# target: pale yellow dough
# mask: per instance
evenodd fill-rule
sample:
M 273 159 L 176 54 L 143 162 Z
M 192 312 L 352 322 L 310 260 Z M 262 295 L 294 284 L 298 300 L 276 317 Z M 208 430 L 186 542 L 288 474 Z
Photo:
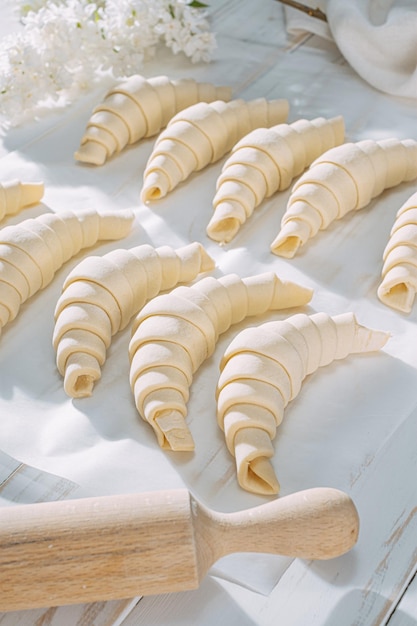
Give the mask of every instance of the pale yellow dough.
M 160 132 L 174 115 L 183 109 L 200 101 L 211 102 L 218 99 L 228 101 L 231 97 L 231 88 L 222 86 L 218 87 L 210 83 L 204 83 L 189 79 L 170 80 L 167 76 L 156 76 L 148 79 L 140 75 L 134 75 L 115 85 L 106 95 L 103 100 L 94 110 L 89 120 L 79 147 L 74 156 L 76 160 L 93 165 L 101 165 L 113 155 L 123 150 L 127 145 L 135 143 L 143 138 L 152 136 Z
M 242 226 L 264 199 L 289 187 L 293 179 L 298 176 L 322 153 L 344 141 L 344 120 L 341 116 L 330 119 L 320 117 L 312 120 L 300 119 L 290 124 L 283 123 L 269 128 L 258 128 L 246 135 L 234 146 L 231 154 L 224 164 L 216 185 L 216 193 L 213 200 L 214 213 L 207 227 L 207 235 L 212 239 L 221 243 L 231 242 Z
M 256 493 L 271 495 L 279 492 L 279 484 L 269 458 L 273 457 L 272 441 L 283 418 L 284 410 L 288 403 L 296 397 L 306 376 L 338 359 L 343 359 L 350 354 L 378 351 L 384 346 L 389 337 L 389 333 L 369 329 L 358 324 L 354 313 L 345 313 L 332 317 L 322 312 L 311 315 L 301 313 L 291 316 L 283 321 L 274 321 L 243 329 L 231 342 L 225 352 L 220 365 L 221 371 L 216 391 L 218 424 L 224 432 L 228 449 L 235 458 L 238 482 L 243 489 Z
M 21 209 L 31 205 L 37 204 L 42 199 L 44 192 L 44 184 L 41 182 L 23 182 L 17 179 L 0 182 L 0 221 L 7 215 L 16 215 Z
M 189 286 L 179 286 L 167 294 L 159 295 L 146 304 L 134 320 L 129 350 L 131 364 L 130 371 L 130 381 L 137 409 L 142 418 L 153 427 L 159 444 L 163 448 L 186 451 L 194 449 L 194 442 L 185 420 L 187 412 L 186 406 L 193 375 L 200 366 L 214 351 L 219 335 L 247 317 L 259 315 L 267 311 L 305 305 L 311 300 L 312 290 L 290 282 L 281 280 L 275 273 L 270 272 L 242 279 L 233 273 L 220 278 L 206 277 Z
M 128 249 L 116 249 L 102 256 L 88 256 L 70 272 L 64 282 L 62 293 L 56 305 L 53 344 L 57 357 L 57 367 L 64 379 L 64 389 L 70 397 L 86 397 L 92 394 L 94 384 L 101 376 L 101 369 L 106 359 L 106 351 L 111 344 L 112 336 L 127 326 L 131 319 L 142 307 L 146 301 L 156 296 L 159 292 L 171 289 L 179 283 L 191 281 L 201 272 L 212 270 L 215 264 L 201 244 L 196 242 L 174 249 L 166 245 L 157 248 L 144 244 Z
M 164 197 L 180 183 L 187 179 L 192 172 L 200 170 L 219 159 L 232 149 L 236 142 L 252 130 L 261 126 L 269 127 L 287 120 L 289 106 L 287 100 L 267 100 L 259 98 L 248 102 L 238 98 L 227 103 L 221 100 L 210 103 L 201 102 L 186 108 L 171 119 L 166 129 L 162 131 L 157 139 L 145 169 L 141 194 L 142 201 L 146 202 Z
M 92 246 L 101 240 L 112 240 L 125 237 L 130 230 L 135 215 L 130 211 L 111 211 L 101 214 L 94 210 L 87 209 L 77 212 L 65 211 L 59 214 L 46 213 L 32 219 L 27 219 L 16 225 L 7 226 L 0 230 L 0 329 L 16 317 L 20 309 L 21 304 L 39 290 L 47 286 L 52 280 L 56 271 L 67 261 L 83 249 Z
M 329 150 L 316 159 L 309 168 L 298 180 L 292 189 L 286 210 L 282 218 L 280 230 L 271 244 L 271 251 L 275 254 L 291 259 L 302 246 L 320 230 L 325 230 L 332 221 L 343 217 L 349 212 L 363 208 L 386 189 L 417 178 L 417 142 L 412 139 L 400 140 L 392 138 L 378 141 L 369 139 L 353 143 L 347 143 Z
M 383 254 L 383 266 L 381 272 L 381 282 L 377 291 L 378 297 L 384 304 L 404 313 L 411 313 L 417 291 L 417 191 L 401 206 L 397 213 L 390 235 L 389 239 Z

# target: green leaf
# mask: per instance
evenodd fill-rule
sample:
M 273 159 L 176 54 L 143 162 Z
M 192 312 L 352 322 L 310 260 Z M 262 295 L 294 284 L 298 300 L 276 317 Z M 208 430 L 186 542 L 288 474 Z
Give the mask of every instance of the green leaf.
M 193 1 L 189 2 L 187 6 L 189 6 L 193 8 L 207 8 L 209 5 L 198 0 L 191 0 Z

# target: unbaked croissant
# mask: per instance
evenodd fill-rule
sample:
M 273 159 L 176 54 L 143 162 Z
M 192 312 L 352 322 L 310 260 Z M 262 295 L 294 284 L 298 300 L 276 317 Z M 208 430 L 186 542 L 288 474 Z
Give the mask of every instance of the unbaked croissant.
M 377 294 L 381 302 L 393 308 L 405 313 L 411 312 L 417 290 L 417 191 L 398 210 L 390 235 L 389 239 L 383 254 L 382 280 L 377 290 Z
M 0 221 L 7 215 L 13 215 L 19 212 L 23 208 L 39 202 L 43 196 L 44 192 L 44 184 L 41 182 L 23 182 L 17 179 L 0 182 Z
M 356 143 L 347 143 L 329 150 L 313 162 L 308 171 L 303 174 L 293 187 L 286 210 L 281 221 L 281 229 L 271 245 L 271 251 L 280 256 L 292 258 L 300 247 L 321 230 L 326 229 L 333 220 L 341 218 L 350 211 L 360 209 L 366 206 L 386 189 L 417 178 L 417 142 L 411 139 L 401 140 L 392 138 L 379 141 L 363 140 Z
M 157 139 L 145 169 L 141 197 L 143 202 L 162 198 L 190 175 L 193 171 L 197 171 L 216 161 L 229 152 L 237 141 L 255 128 L 262 126 L 270 127 L 287 120 L 289 106 L 287 100 L 267 100 L 262 98 L 249 101 L 238 99 L 226 102 L 220 100 L 210 103 L 198 103 L 183 110 L 171 119 L 166 129 L 161 132 Z
M 272 441 L 282 420 L 285 407 L 299 392 L 304 378 L 319 368 L 353 353 L 377 351 L 385 344 L 389 337 L 388 333 L 369 329 L 358 324 L 353 313 L 346 313 L 332 317 L 322 312 L 311 315 L 297 314 L 282 321 L 273 321 L 245 329 L 236 335 L 226 350 L 220 364 L 221 371 L 216 391 L 217 399 L 217 416 L 219 425 L 224 431 L 228 449 L 235 458 L 238 482 L 245 490 L 266 495 L 279 492 L 279 484 L 269 459 L 273 456 Z
M 171 80 L 165 76 L 152 77 L 148 79 L 140 75 L 134 75 L 114 86 L 106 95 L 103 100 L 94 110 L 81 141 L 81 145 L 74 156 L 79 161 L 95 165 L 102 165 L 108 158 L 124 149 L 126 145 L 135 143 L 143 138 L 152 136 L 160 132 L 177 112 L 199 101 L 210 102 L 219 99 L 227 101 L 231 98 L 231 89 L 227 87 L 218 87 L 210 83 L 203 83 L 190 79 Z
M 344 119 L 340 116 L 326 120 L 323 116 L 312 120 L 300 119 L 290 124 L 280 124 L 270 128 L 257 128 L 239 141 L 233 148 L 231 156 L 226 160 L 216 184 L 217 190 L 213 200 L 214 213 L 207 227 L 207 235 L 212 239 L 221 243 L 226 243 L 232 240 L 246 220 L 251 216 L 254 210 L 266 198 L 289 187 L 293 179 L 301 174 L 319 155 L 344 141 Z
M 115 240 L 127 236 L 135 215 L 130 211 L 110 211 L 101 214 L 91 208 L 80 212 L 65 211 L 59 214 L 45 213 L 35 218 L 25 220 L 16 225 L 6 226 L 0 230 L 0 329 L 16 317 L 23 302 L 51 282 L 56 271 L 68 260 L 84 248 L 92 246 L 100 240 Z
M 106 358 L 106 351 L 110 345 L 112 336 L 124 328 L 147 301 L 155 296 L 161 291 L 170 289 L 181 282 L 187 282 L 195 278 L 199 273 L 213 269 L 214 263 L 200 243 L 192 243 L 175 250 L 167 245 L 157 248 L 144 244 L 128 249 L 117 249 L 103 256 L 88 256 L 71 271 L 64 282 L 62 293 L 56 305 L 53 344 L 57 354 L 57 367 L 64 379 L 64 389 L 70 397 L 83 397 L 91 395 L 95 382 L 101 377 L 101 370 Z
M 268 272 L 251 277 L 242 279 L 233 273 L 217 279 L 211 276 L 203 278 L 191 286 L 181 286 L 166 294 L 157 296 L 145 305 L 134 320 L 129 348 L 130 362 L 130 381 L 139 415 L 153 427 L 160 447 L 175 450 L 194 450 L 193 439 L 185 421 L 187 411 L 186 406 L 193 375 L 202 363 L 213 353 L 219 335 L 248 316 L 257 316 L 269 310 L 305 305 L 311 299 L 312 291 L 294 283 L 280 280 L 274 273 Z

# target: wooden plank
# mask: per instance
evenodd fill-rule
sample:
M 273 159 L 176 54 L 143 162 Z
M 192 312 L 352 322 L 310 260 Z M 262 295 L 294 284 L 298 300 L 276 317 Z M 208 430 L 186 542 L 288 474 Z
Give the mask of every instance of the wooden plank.
M 406 588 L 403 595 L 387 623 L 388 626 L 414 626 L 417 622 L 417 575 L 414 575 L 412 579 Z
M 126 617 L 137 603 L 138 598 L 129 600 L 92 603 L 68 606 L 64 607 L 54 607 L 43 609 L 5 613 L 0 614 L 0 622 L 1 626 L 33 626 L 37 625 L 60 626 L 100 626 L 118 626 L 123 623 Z

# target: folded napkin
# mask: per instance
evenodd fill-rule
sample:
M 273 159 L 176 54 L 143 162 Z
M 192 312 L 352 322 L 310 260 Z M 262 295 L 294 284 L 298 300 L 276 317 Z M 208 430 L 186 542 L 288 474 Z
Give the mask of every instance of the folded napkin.
M 349 64 L 362 78 L 378 90 L 392 95 L 413 98 L 417 98 L 417 0 L 348 0 L 307 0 L 304 4 L 321 10 L 327 15 L 327 23 L 299 10 L 285 7 L 287 29 L 289 33 L 309 32 L 334 41 Z

